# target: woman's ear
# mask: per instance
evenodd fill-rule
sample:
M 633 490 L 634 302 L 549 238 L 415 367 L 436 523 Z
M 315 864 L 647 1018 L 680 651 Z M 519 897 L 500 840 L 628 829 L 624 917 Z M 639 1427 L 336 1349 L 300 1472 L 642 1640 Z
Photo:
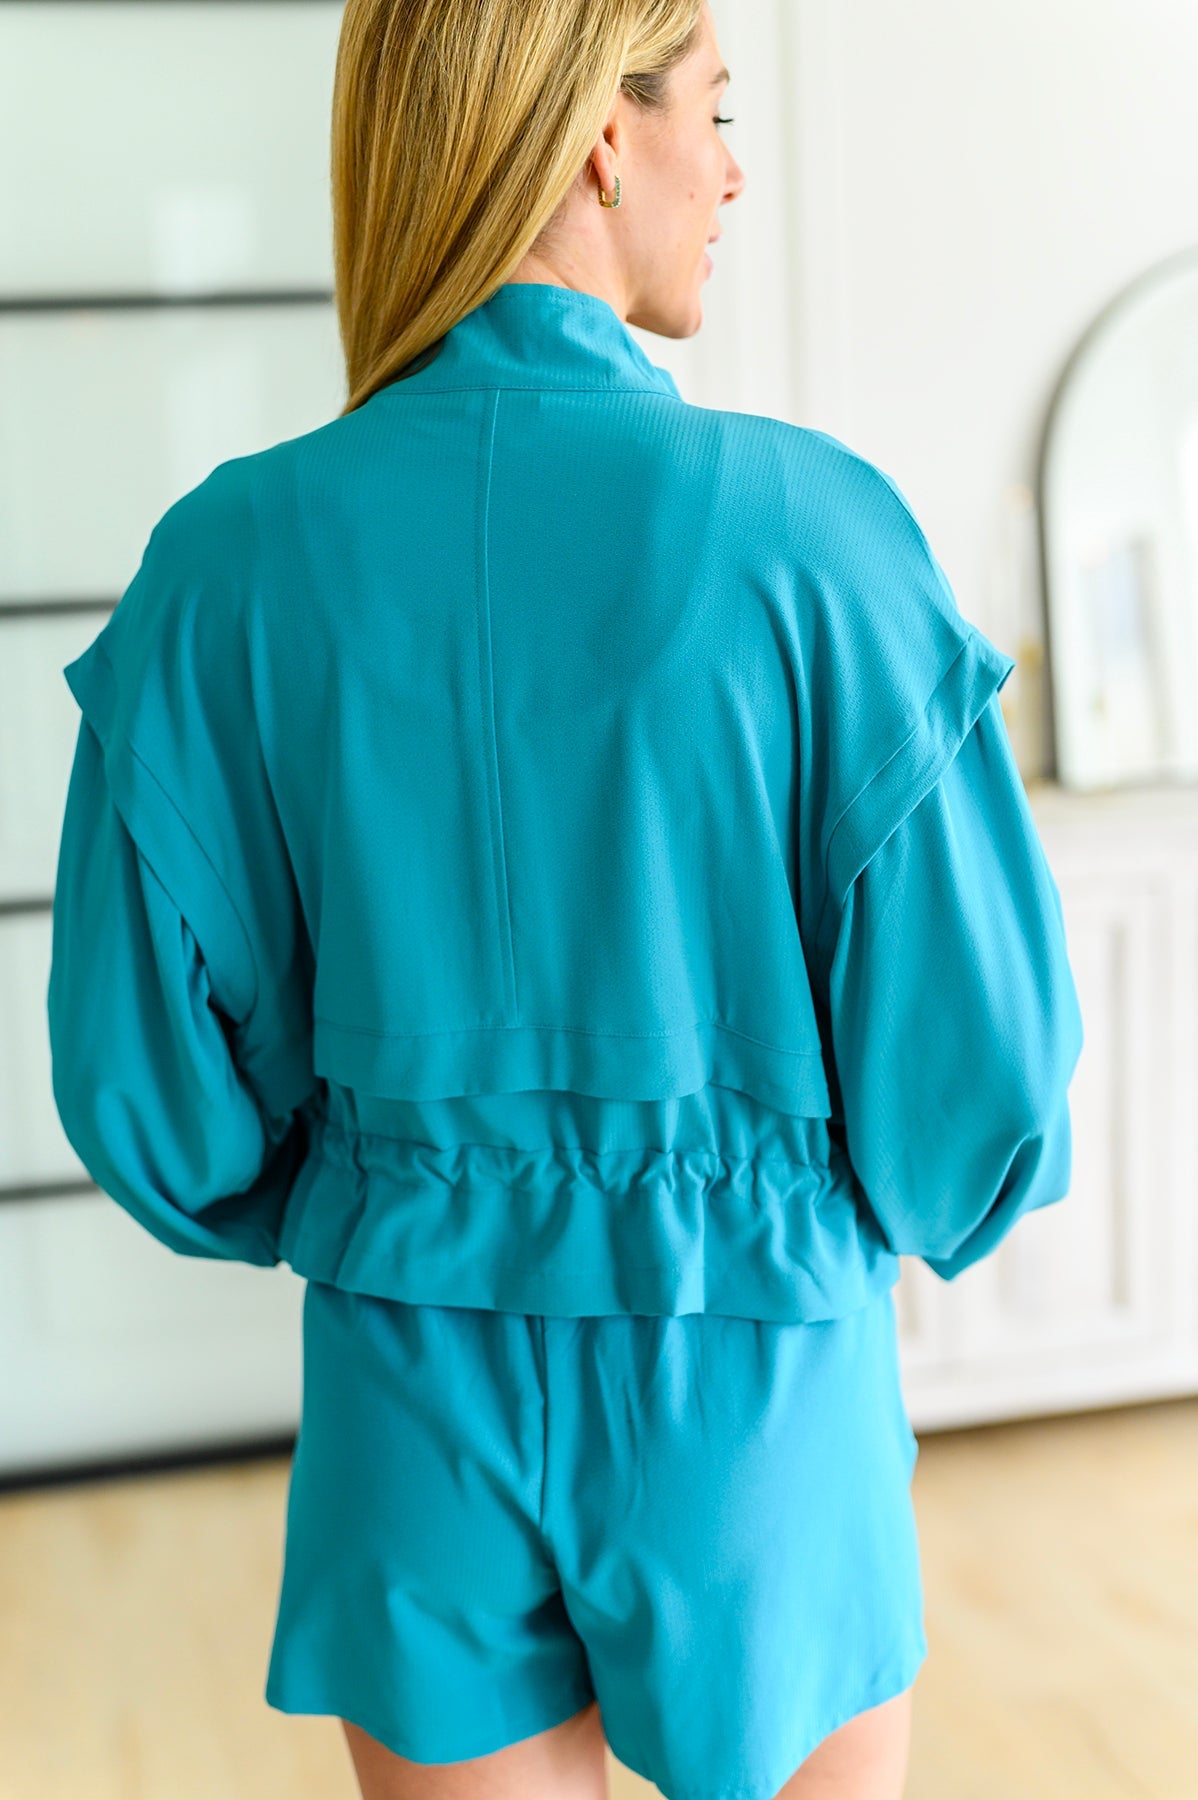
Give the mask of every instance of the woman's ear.
M 595 143 L 590 160 L 598 186 L 610 194 L 614 188 L 616 175 L 619 170 L 625 148 L 625 134 L 620 115 L 621 99 L 618 95 L 612 112 Z

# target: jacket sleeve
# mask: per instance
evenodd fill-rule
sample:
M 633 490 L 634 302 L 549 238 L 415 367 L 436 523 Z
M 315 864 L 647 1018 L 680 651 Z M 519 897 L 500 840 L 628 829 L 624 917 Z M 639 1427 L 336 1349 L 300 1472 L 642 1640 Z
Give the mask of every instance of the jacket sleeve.
M 47 1001 L 54 1100 L 67 1138 L 96 1183 L 162 1243 L 179 1253 L 271 1265 L 278 1261 L 275 1233 L 304 1147 L 304 1120 L 297 1110 L 273 1111 L 238 1060 L 240 1030 L 191 925 L 124 822 L 112 798 L 100 739 L 86 717 L 81 720 L 66 802 L 52 915 L 52 955 Z
M 930 789 L 894 824 L 872 830 L 877 842 L 834 911 L 837 929 L 825 996 L 848 1155 L 893 1250 L 918 1257 L 947 1281 L 993 1250 L 1021 1215 L 1065 1197 L 1071 1180 L 1071 1132 L 1067 1091 L 1083 1042 L 1081 1014 L 1068 959 L 1060 897 L 1041 845 L 995 691 Z

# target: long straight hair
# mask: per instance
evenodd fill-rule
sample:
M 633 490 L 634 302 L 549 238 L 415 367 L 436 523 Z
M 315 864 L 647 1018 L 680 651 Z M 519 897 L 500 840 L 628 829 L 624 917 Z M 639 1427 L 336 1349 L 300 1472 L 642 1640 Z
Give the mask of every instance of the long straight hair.
M 336 58 L 331 126 L 331 171 L 335 299 L 347 378 L 346 415 L 404 371 L 507 279 L 548 226 L 571 188 L 622 90 L 648 111 L 668 105 L 667 76 L 698 42 L 704 0 L 346 0 Z

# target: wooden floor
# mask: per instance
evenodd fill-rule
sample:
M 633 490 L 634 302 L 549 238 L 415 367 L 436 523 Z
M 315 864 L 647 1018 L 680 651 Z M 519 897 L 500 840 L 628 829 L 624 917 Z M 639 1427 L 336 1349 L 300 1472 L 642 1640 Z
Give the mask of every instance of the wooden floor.
M 929 1657 L 916 1683 L 909 1800 L 1198 1800 L 1198 1399 L 924 1436 L 914 1483 L 925 1583 Z M 332 1719 L 283 1717 L 261 1699 L 279 1573 L 287 1462 L 282 1459 L 0 1496 L 0 1800 L 357 1800 L 340 1728 Z M 657 1792 L 611 1761 L 611 1800 L 641 1800 Z

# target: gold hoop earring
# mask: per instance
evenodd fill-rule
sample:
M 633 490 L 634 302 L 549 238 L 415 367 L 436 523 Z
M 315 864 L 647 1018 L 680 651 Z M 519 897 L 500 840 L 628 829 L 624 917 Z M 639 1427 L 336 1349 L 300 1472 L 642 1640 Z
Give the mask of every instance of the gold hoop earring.
M 616 207 L 620 206 L 621 184 L 618 173 L 615 178 L 614 198 L 608 202 L 604 189 L 600 187 L 599 194 L 600 204 L 605 206 Z

